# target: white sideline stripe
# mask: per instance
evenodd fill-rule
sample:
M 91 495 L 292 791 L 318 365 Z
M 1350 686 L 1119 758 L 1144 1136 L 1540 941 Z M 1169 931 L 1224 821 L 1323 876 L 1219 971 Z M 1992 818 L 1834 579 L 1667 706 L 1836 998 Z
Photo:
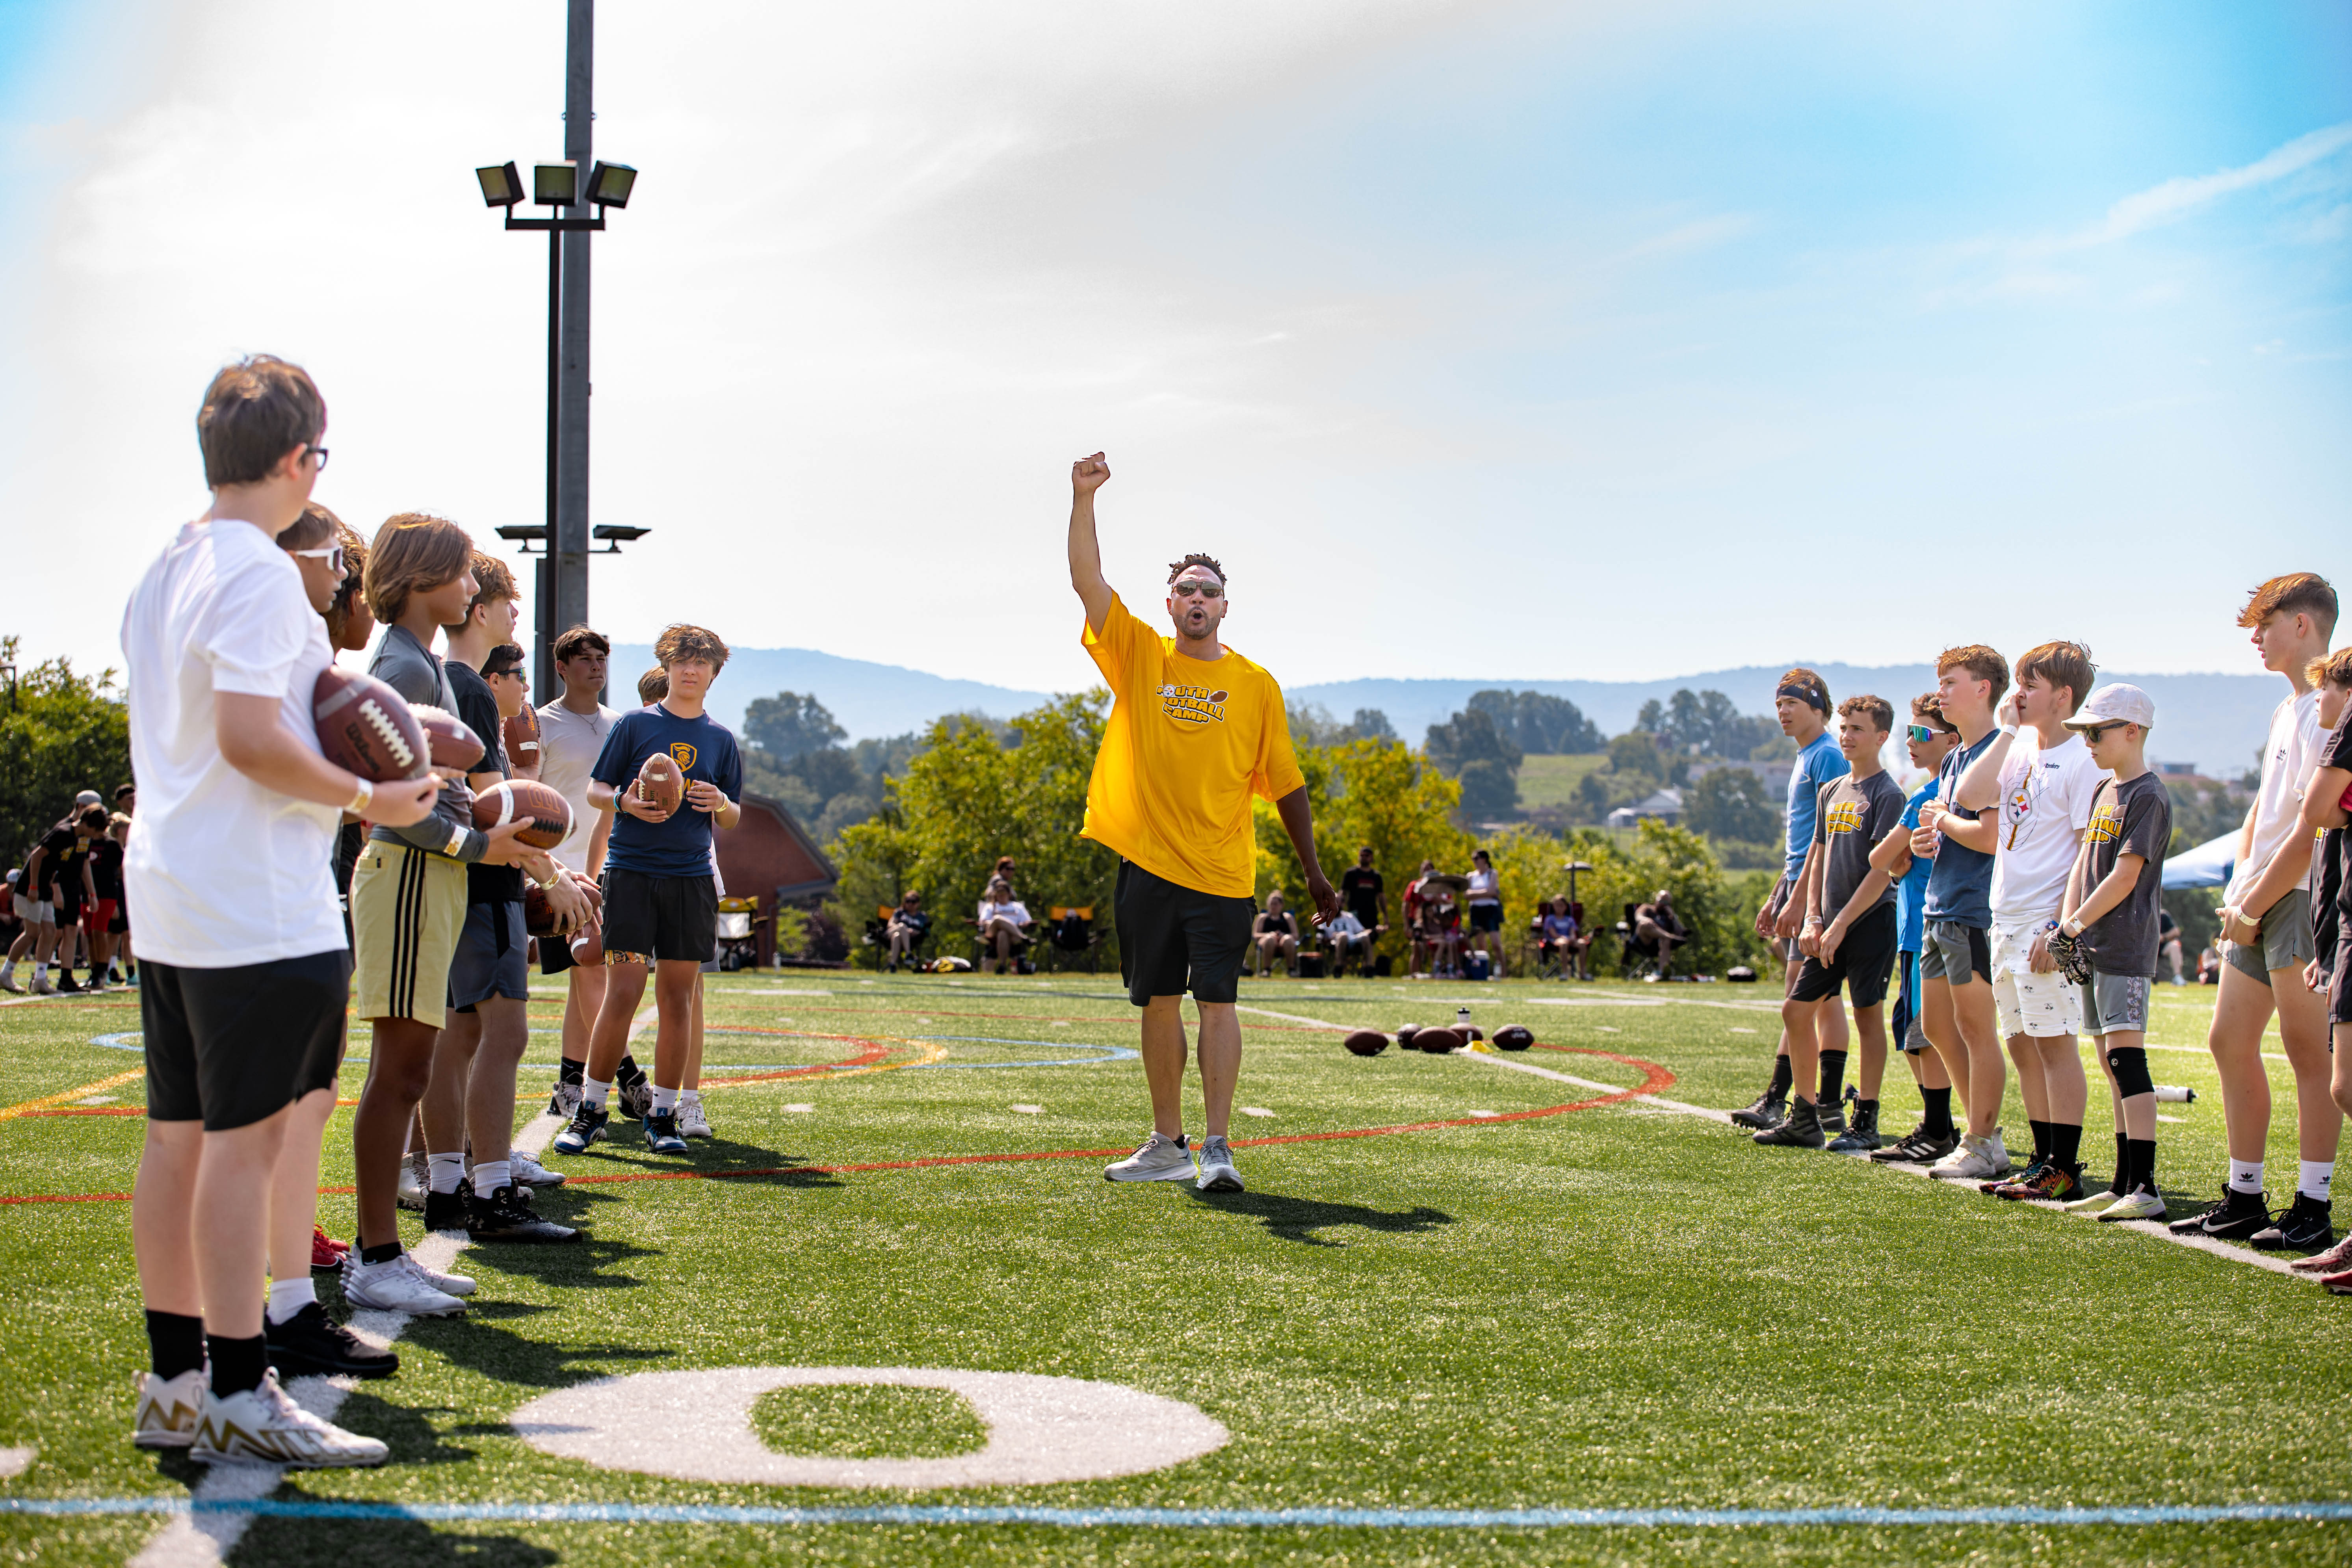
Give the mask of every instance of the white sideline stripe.
M 174 1517 L 130 1561 L 131 1568 L 219 1568 L 254 1521 L 254 1514 L 231 1511 L 208 1511 Z M 267 1498 L 280 1486 L 286 1471 L 280 1467 L 257 1465 L 214 1465 L 192 1490 L 192 1500 L 201 1503 L 255 1501 Z M 286 1384 L 289 1395 L 305 1410 L 331 1422 L 357 1380 L 305 1376 Z M 364 1310 L 354 1313 L 348 1326 L 356 1336 L 378 1349 L 389 1349 L 414 1321 L 406 1314 Z M 426 1268 L 447 1273 L 468 1243 L 463 1232 L 430 1232 L 411 1252 Z M 511 1149 L 537 1158 L 565 1123 L 541 1109 L 513 1135 Z M 633 1020 L 628 1037 L 633 1041 L 657 1017 L 657 1007 L 649 1001 Z

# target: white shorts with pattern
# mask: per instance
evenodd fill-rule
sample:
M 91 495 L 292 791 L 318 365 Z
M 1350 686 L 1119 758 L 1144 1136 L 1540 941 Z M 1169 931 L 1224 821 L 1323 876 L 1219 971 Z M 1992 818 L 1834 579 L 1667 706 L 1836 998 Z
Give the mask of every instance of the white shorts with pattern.
M 2004 1039 L 2020 1035 L 2048 1038 L 2081 1033 L 2082 1002 L 2080 988 L 2067 983 L 2062 973 L 2034 973 L 2030 965 L 2032 940 L 2047 923 L 2048 916 L 1995 924 L 1991 933 L 1990 963 L 2000 1033 Z

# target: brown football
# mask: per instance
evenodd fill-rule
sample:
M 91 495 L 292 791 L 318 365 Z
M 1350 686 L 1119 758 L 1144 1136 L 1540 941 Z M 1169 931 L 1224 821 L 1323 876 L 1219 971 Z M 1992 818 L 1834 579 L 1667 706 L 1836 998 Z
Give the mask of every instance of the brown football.
M 656 752 L 646 758 L 634 786 L 637 797 L 657 809 L 674 813 L 683 805 L 686 785 L 684 775 L 674 758 L 665 752 Z
M 1348 1034 L 1343 1043 L 1350 1053 L 1362 1057 L 1378 1056 L 1389 1043 L 1387 1036 L 1376 1031 L 1358 1030 Z
M 1446 1054 L 1459 1048 L 1464 1042 L 1460 1035 L 1449 1028 L 1426 1028 L 1416 1033 L 1414 1043 L 1416 1047 L 1429 1054 Z
M 1507 1051 L 1525 1051 L 1536 1042 L 1532 1031 L 1526 1026 L 1514 1025 L 1504 1027 L 1496 1032 L 1493 1042 L 1498 1048 Z
M 541 938 L 551 938 L 555 934 L 557 922 L 546 893 L 537 883 L 526 880 L 523 901 L 527 935 Z M 594 920 L 601 910 L 601 890 L 595 883 L 574 878 L 574 885 L 586 897 L 591 908 L 590 920 Z
M 518 713 L 502 721 L 502 741 L 510 770 L 520 772 L 538 769 L 542 758 L 540 726 L 535 710 L 526 705 Z
M 411 710 L 423 728 L 428 743 L 431 765 L 436 770 L 463 774 L 476 768 L 487 752 L 483 743 L 471 728 L 455 715 L 438 707 L 417 705 Z
M 600 928 L 591 925 L 582 931 L 572 939 L 570 949 L 574 963 L 582 967 L 593 967 L 602 965 L 605 960 Z
M 1420 1031 L 1421 1026 L 1413 1024 L 1406 1024 L 1399 1026 L 1395 1034 L 1396 1040 L 1401 1048 L 1409 1050 L 1416 1048 L 1415 1040 Z
M 408 703 L 387 684 L 369 675 L 331 665 L 320 673 L 313 688 L 314 721 L 321 749 L 328 760 L 371 782 L 380 783 L 420 777 L 429 766 L 426 732 Z
M 530 823 L 517 837 L 522 843 L 535 848 L 551 849 L 561 844 L 572 827 L 570 805 L 561 794 L 545 784 L 530 780 L 509 779 L 492 785 L 474 795 L 471 816 L 476 828 L 485 831 L 524 818 Z

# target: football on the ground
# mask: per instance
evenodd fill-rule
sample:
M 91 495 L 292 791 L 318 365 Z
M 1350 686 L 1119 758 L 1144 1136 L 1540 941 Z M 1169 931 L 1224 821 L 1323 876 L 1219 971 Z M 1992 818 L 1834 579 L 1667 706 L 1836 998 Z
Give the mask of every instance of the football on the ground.
M 1535 1042 L 1532 1031 L 1523 1026 L 1510 1026 L 1498 1030 L 1492 1042 L 1499 1048 L 1507 1051 L 1523 1051 L 1530 1048 Z
M 1350 1052 L 1360 1057 L 1370 1057 L 1379 1055 L 1389 1044 L 1387 1037 L 1376 1031 L 1356 1030 L 1348 1034 L 1344 1042 L 1346 1048 Z
M 551 849 L 561 844 L 572 826 L 571 808 L 565 798 L 551 786 L 537 781 L 509 778 L 477 794 L 472 807 L 474 826 L 485 831 L 521 819 L 530 823 L 516 837 L 524 844 L 535 848 Z
M 429 764 L 426 732 L 405 700 L 385 682 L 363 673 L 331 665 L 319 675 L 313 691 L 314 722 L 322 752 L 329 761 L 370 782 L 380 783 L 420 777 Z
M 646 758 L 633 787 L 639 799 L 658 810 L 674 813 L 683 805 L 686 784 L 684 776 L 674 758 L 664 752 L 657 752 Z
M 432 767 L 438 770 L 462 774 L 478 767 L 487 752 L 476 732 L 455 715 L 438 707 L 417 705 L 411 709 L 426 735 Z
M 1464 1044 L 1462 1037 L 1452 1029 L 1441 1027 L 1420 1030 L 1416 1035 L 1413 1042 L 1416 1047 L 1429 1054 L 1447 1054 L 1458 1048 Z
M 542 755 L 540 727 L 535 710 L 526 705 L 518 713 L 502 721 L 502 741 L 509 766 L 513 770 L 535 769 L 541 764 Z
M 1401 1048 L 1409 1050 L 1416 1048 L 1415 1041 L 1420 1030 L 1420 1025 L 1406 1024 L 1399 1026 L 1394 1037 Z

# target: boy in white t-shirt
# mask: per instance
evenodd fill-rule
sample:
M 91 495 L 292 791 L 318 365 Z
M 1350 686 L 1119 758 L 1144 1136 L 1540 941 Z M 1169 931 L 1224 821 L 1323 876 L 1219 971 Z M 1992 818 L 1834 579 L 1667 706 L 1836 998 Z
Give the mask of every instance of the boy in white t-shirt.
M 2014 1066 L 2033 1137 L 2032 1162 L 2013 1179 L 1987 1179 L 1981 1189 L 2007 1198 L 2071 1201 L 2082 1195 L 2080 1149 L 2088 1091 L 2077 1037 L 2082 1027 L 2080 993 L 2035 943 L 2054 927 L 2102 773 L 2082 738 L 2065 727 L 2091 689 L 2095 669 L 2087 647 L 2061 641 L 2042 644 L 2021 655 L 2013 667 L 2018 687 L 2000 706 L 2001 731 L 1958 780 L 1957 805 L 1981 811 L 1993 807 L 1995 860 L 1990 889 L 1990 959 L 1998 1026 Z
M 277 1281 L 264 1293 L 271 1176 L 297 1100 L 334 1082 L 351 965 L 332 876 L 331 851 L 341 812 L 406 826 L 429 815 L 437 785 L 430 778 L 372 786 L 323 757 L 310 716 L 314 682 L 333 658 L 295 561 L 274 540 L 301 515 L 325 458 L 323 399 L 299 367 L 262 355 L 223 369 L 208 389 L 197 423 L 213 507 L 182 530 L 141 579 L 123 616 L 132 761 L 144 796 L 125 851 L 124 877 L 139 919 L 148 1124 L 133 1201 L 132 1230 L 152 1365 L 141 1380 L 132 1441 L 141 1447 L 188 1449 L 194 1458 L 313 1467 L 381 1464 L 387 1446 L 341 1430 L 294 1405 L 267 1365 L 263 1304 L 311 1294 L 310 1279 Z
M 2315 836 L 2302 826 L 2302 793 L 2319 754 L 2318 696 L 2307 681 L 2307 666 L 2326 655 L 2339 609 L 2335 589 L 2314 573 L 2274 576 L 2254 590 L 2240 616 L 2266 668 L 2286 678 L 2293 690 L 2273 710 L 2263 758 L 2260 787 L 2242 827 L 2222 910 L 2221 987 L 2208 1037 L 2219 1071 L 2231 1158 L 2223 1201 L 2204 1214 L 2172 1223 L 2170 1229 L 2266 1247 L 2314 1250 L 2333 1239 L 2329 1191 L 2343 1118 L 2331 1095 L 2326 1002 L 2305 984 L 2303 970 L 2314 955 L 2306 879 Z M 2272 1115 L 2270 1085 L 2259 1051 L 2273 1009 L 2296 1087 L 2301 1163 L 2295 1198 L 2273 1224 L 2264 1195 L 2263 1157 Z
M 600 878 L 613 825 L 613 813 L 596 810 L 589 802 L 590 776 L 608 734 L 622 715 L 600 700 L 608 679 L 610 642 L 602 633 L 580 624 L 559 635 L 553 649 L 554 668 L 563 692 L 538 710 L 541 744 L 541 780 L 562 794 L 570 805 L 576 828 L 552 853 L 562 865 L 593 881 Z M 603 965 L 575 965 L 566 942 L 543 939 L 539 945 L 542 974 L 564 973 L 569 993 L 563 1019 L 559 1073 L 548 1107 L 548 1113 L 568 1122 L 581 1101 L 591 1031 L 604 998 L 606 975 Z M 650 1105 L 650 1083 L 633 1058 L 625 1053 L 616 1081 L 625 1115 L 640 1119 Z

